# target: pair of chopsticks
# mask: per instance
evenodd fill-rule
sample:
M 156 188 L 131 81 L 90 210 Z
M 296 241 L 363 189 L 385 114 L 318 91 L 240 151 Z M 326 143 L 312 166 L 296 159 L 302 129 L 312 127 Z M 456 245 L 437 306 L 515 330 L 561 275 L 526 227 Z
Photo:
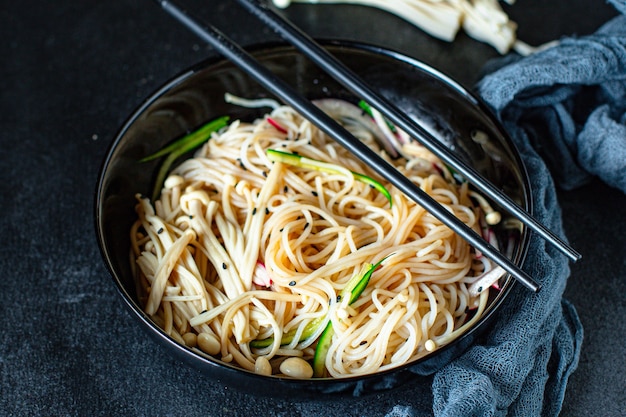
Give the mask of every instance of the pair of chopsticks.
M 266 68 L 241 47 L 213 26 L 201 23 L 171 1 L 155 0 L 165 11 L 257 81 L 260 85 L 297 111 L 400 190 L 501 267 L 526 287 L 535 292 L 539 291 L 541 285 L 490 244 L 402 174 L 391 165 L 321 110 Z M 507 196 L 503 194 L 471 167 L 466 165 L 455 155 L 428 132 L 382 96 L 371 89 L 366 83 L 306 34 L 262 3 L 256 0 L 238 0 L 246 9 L 278 33 L 345 87 L 363 99 L 463 176 L 478 189 L 574 261 L 582 256 L 523 210 Z

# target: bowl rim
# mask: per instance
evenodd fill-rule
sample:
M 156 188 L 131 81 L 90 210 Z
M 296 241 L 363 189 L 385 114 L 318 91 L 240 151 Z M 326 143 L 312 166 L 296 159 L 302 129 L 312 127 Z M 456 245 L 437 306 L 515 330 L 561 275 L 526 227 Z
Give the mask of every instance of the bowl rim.
M 191 356 L 205 365 L 238 375 L 243 374 L 261 382 L 269 380 L 287 382 L 291 386 L 295 385 L 297 389 L 329 383 L 342 384 L 372 380 L 408 370 L 429 358 L 430 354 L 405 364 L 372 374 L 354 375 L 337 378 L 330 377 L 310 379 L 299 379 L 280 376 L 263 376 L 217 359 L 199 354 L 184 346 L 165 333 L 142 309 L 123 285 L 118 276 L 105 243 L 104 231 L 102 225 L 102 197 L 106 173 L 112 161 L 114 153 L 127 132 L 148 107 L 169 91 L 198 72 L 229 61 L 215 52 L 214 54 L 182 70 L 151 92 L 140 103 L 126 118 L 107 147 L 97 175 L 97 180 L 93 202 L 95 211 L 94 221 L 97 241 L 101 256 L 119 294 L 131 314 L 143 324 L 141 328 L 154 338 L 173 349 L 177 356 L 185 358 Z M 529 213 L 533 214 L 533 198 L 529 175 L 518 148 L 490 108 L 476 95 L 442 72 L 419 60 L 392 49 L 368 43 L 349 40 L 323 39 L 318 41 L 323 47 L 352 52 L 363 52 L 388 58 L 416 68 L 442 81 L 462 96 L 487 116 L 509 147 L 520 174 L 525 208 Z M 455 342 L 468 338 L 481 329 L 484 323 L 490 322 L 514 288 L 519 285 L 508 273 L 506 283 L 501 290 L 502 294 L 491 303 L 488 309 L 475 325 L 455 339 Z M 298 54 L 302 53 L 286 42 L 274 41 L 252 44 L 244 49 L 256 57 L 283 51 Z M 523 265 L 528 254 L 530 239 L 528 228 L 524 227 L 518 246 L 517 261 L 519 265 Z M 449 350 L 453 343 L 439 347 L 435 352 L 439 353 Z

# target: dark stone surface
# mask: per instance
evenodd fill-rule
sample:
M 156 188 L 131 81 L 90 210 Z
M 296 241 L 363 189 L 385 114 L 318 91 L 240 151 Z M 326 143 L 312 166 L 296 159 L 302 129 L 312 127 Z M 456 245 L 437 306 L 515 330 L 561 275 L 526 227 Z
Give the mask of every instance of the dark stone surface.
M 134 108 L 155 89 L 178 72 L 214 53 L 150 2 L 137 0 L 61 2 L 20 1 L 0 4 L 0 144 L 0 233 L 2 237 L 0 309 L 3 325 L 0 334 L 0 415 L 285 415 L 377 416 L 412 409 L 414 415 L 431 415 L 430 378 L 418 378 L 396 390 L 333 402 L 292 402 L 287 399 L 255 398 L 226 387 L 170 357 L 142 332 L 122 306 L 100 257 L 93 228 L 93 195 L 100 163 L 115 132 Z M 623 345 L 626 283 L 624 195 L 596 181 L 578 190 L 560 193 L 567 233 L 574 246 L 585 255 L 583 261 L 573 266 L 566 296 L 578 308 L 586 333 L 579 369 L 571 377 L 562 416 L 622 416 L 626 401 L 623 377 L 626 373 L 626 349 Z M 376 10 L 353 6 L 295 6 L 285 13 L 313 36 L 356 40 L 383 45 L 420 59 L 470 87 L 480 78 L 480 68 L 497 53 L 462 34 L 451 44 L 435 40 L 394 16 Z M 616 13 L 602 2 L 522 0 L 506 9 L 519 24 L 519 37 L 533 45 L 562 36 L 589 34 Z M 277 37 L 229 0 L 185 3 L 246 46 Z

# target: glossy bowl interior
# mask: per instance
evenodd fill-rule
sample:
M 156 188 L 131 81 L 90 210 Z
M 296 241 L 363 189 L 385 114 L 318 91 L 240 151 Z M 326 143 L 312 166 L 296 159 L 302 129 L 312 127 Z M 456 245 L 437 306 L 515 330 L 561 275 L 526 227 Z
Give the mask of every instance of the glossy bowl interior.
M 95 204 L 97 236 L 103 258 L 125 304 L 144 330 L 174 355 L 226 385 L 261 394 L 273 395 L 277 392 L 298 397 L 314 396 L 318 393 L 366 393 L 381 388 L 390 388 L 406 378 L 434 372 L 466 349 L 497 315 L 497 311 L 515 283 L 509 276 L 500 292 L 493 297 L 487 311 L 477 325 L 450 344 L 414 362 L 380 374 L 336 379 L 297 380 L 280 377 L 263 377 L 219 361 L 200 356 L 170 338 L 143 312 L 137 300 L 134 281 L 129 262 L 129 230 L 136 217 L 134 209 L 136 193 L 149 194 L 158 164 L 139 164 L 138 160 L 160 148 L 166 143 L 206 121 L 221 115 L 250 120 L 261 113 L 224 103 L 224 92 L 248 98 L 269 96 L 266 92 L 248 76 L 225 60 L 215 59 L 200 64 L 177 76 L 148 98 L 129 118 L 112 143 L 103 163 L 98 181 Z M 526 209 L 530 209 L 530 187 L 523 164 L 509 138 L 484 106 L 472 95 L 441 73 L 411 58 L 373 46 L 329 41 L 325 46 L 338 58 L 406 112 L 434 129 L 441 140 Z M 350 99 L 355 98 L 293 48 L 285 45 L 269 45 L 252 49 L 254 56 L 308 98 L 332 97 Z M 519 265 L 523 263 L 528 243 L 528 233 L 524 228 L 513 252 L 513 260 Z M 484 131 L 489 139 L 486 143 L 478 143 L 470 138 L 475 131 Z

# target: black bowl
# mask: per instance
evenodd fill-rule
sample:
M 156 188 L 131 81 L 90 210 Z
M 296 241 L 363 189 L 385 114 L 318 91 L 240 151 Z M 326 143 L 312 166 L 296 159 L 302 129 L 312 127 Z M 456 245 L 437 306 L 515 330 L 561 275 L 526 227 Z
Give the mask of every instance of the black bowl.
M 263 97 L 268 95 L 258 84 L 228 61 L 214 59 L 199 64 L 177 76 L 152 95 L 133 113 L 110 146 L 99 176 L 95 203 L 97 236 L 103 257 L 124 302 L 143 329 L 174 355 L 205 372 L 212 379 L 234 388 L 239 387 L 249 392 L 272 395 L 278 392 L 300 398 L 313 397 L 320 393 L 366 393 L 381 388 L 391 388 L 406 378 L 433 373 L 468 348 L 486 328 L 515 284 L 511 277 L 506 278 L 501 290 L 494 295 L 484 315 L 475 326 L 453 342 L 416 361 L 386 372 L 373 375 L 335 379 L 300 380 L 278 377 L 263 377 L 217 360 L 200 356 L 166 335 L 142 310 L 138 302 L 129 260 L 130 247 L 129 230 L 136 217 L 134 209 L 136 192 L 149 194 L 158 164 L 139 164 L 138 160 L 160 148 L 166 143 L 212 118 L 223 115 L 250 120 L 259 113 L 223 102 L 225 91 L 244 97 Z M 409 114 L 424 121 L 436 130 L 441 140 L 528 211 L 531 200 L 529 183 L 524 166 L 512 142 L 488 110 L 479 100 L 448 77 L 418 61 L 391 51 L 368 45 L 340 42 L 328 42 L 324 45 L 339 59 Z M 353 96 L 292 47 L 283 45 L 270 45 L 251 49 L 252 53 L 264 64 L 308 98 L 332 97 L 349 99 Z M 528 242 L 528 231 L 524 228 L 511 257 L 520 266 L 525 258 Z M 485 132 L 489 140 L 486 144 L 470 139 L 475 131 Z

